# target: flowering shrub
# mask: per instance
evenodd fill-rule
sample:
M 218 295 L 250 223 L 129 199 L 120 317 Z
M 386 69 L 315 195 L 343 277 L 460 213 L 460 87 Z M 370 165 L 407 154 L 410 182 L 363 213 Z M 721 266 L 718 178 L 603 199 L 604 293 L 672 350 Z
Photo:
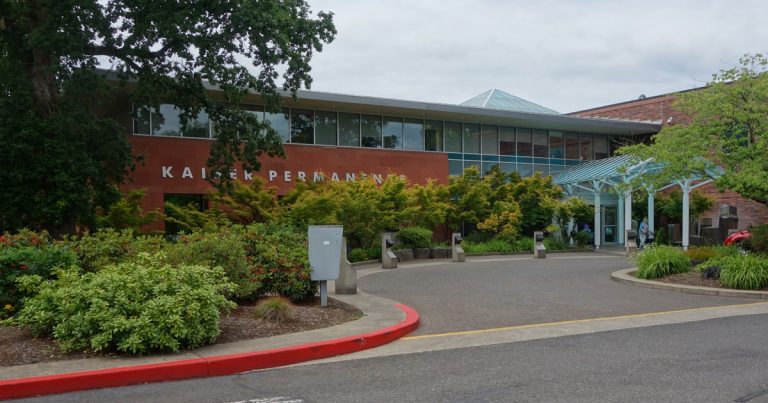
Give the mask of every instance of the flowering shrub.
M 31 295 L 19 288 L 17 282 L 21 277 L 34 275 L 44 279 L 51 278 L 54 268 L 61 267 L 67 267 L 76 263 L 76 255 L 63 245 L 52 243 L 47 233 L 36 233 L 28 231 L 23 231 L 15 235 L 5 234 L 0 237 L 0 309 L 0 320 L 11 316 L 21 308 L 22 299 Z
M 315 294 L 317 284 L 310 280 L 311 271 L 308 262 L 307 240 L 305 233 L 296 232 L 292 227 L 287 226 L 264 224 L 251 224 L 245 228 L 246 251 L 251 267 L 252 280 L 260 282 L 261 286 L 253 297 L 258 297 L 268 295 L 283 295 L 294 301 L 302 299 Z
M 89 349 L 95 351 L 116 351 L 140 354 L 157 351 L 176 351 L 187 348 L 192 348 L 215 341 L 220 332 L 219 319 L 221 311 L 234 308 L 234 304 L 223 296 L 231 292 L 234 286 L 228 282 L 221 267 L 210 268 L 198 265 L 185 265 L 173 266 L 165 262 L 165 256 L 140 253 L 135 261 L 108 266 L 99 271 L 82 274 L 76 269 L 61 269 L 56 280 L 43 281 L 39 276 L 28 276 L 21 283 L 22 288 L 36 291 L 35 296 L 27 300 L 25 306 L 16 316 L 14 323 L 27 326 L 37 335 L 52 335 L 65 351 Z
M 163 250 L 167 242 L 161 236 L 145 236 L 135 237 L 134 231 L 130 229 L 116 230 L 108 227 L 91 234 L 87 234 L 81 237 L 73 237 L 67 240 L 77 254 L 80 266 L 87 271 L 96 271 L 108 265 L 115 264 L 129 260 L 141 252 L 155 253 Z

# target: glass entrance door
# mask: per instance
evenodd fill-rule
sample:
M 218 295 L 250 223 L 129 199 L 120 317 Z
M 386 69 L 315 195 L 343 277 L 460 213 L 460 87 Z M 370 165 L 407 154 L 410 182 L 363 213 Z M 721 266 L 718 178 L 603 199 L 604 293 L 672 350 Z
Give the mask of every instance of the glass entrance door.
M 602 229 L 602 244 L 617 243 L 617 206 L 603 206 L 601 209 L 601 213 L 602 215 L 601 220 L 603 228 Z

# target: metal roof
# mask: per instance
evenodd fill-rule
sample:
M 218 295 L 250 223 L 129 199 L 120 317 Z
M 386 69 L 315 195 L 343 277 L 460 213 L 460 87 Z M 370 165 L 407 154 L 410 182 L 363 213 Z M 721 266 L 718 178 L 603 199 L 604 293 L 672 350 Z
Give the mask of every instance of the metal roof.
M 554 182 L 561 185 L 574 184 L 595 180 L 612 185 L 626 181 L 640 175 L 657 171 L 664 167 L 661 163 L 655 162 L 650 159 L 645 161 L 637 162 L 631 155 L 623 155 L 604 159 L 585 162 L 575 166 L 560 173 L 554 178 Z
M 522 112 L 526 112 L 550 114 L 560 114 L 553 110 L 531 102 L 497 89 L 491 89 L 472 98 L 461 103 L 460 105 L 484 108 Z

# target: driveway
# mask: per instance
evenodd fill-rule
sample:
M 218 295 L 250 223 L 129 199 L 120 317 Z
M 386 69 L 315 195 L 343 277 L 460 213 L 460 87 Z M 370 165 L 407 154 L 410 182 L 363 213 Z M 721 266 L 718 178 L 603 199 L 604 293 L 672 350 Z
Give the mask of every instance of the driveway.
M 537 259 L 527 256 L 470 257 L 463 263 L 420 261 L 393 270 L 381 271 L 362 277 L 359 281 L 360 290 L 404 303 L 416 309 L 421 314 L 421 325 L 415 334 L 432 334 L 551 322 L 586 319 L 757 302 L 750 299 L 695 295 L 636 287 L 615 282 L 609 276 L 614 271 L 634 266 L 623 256 L 606 253 L 581 253 L 550 254 L 544 259 Z

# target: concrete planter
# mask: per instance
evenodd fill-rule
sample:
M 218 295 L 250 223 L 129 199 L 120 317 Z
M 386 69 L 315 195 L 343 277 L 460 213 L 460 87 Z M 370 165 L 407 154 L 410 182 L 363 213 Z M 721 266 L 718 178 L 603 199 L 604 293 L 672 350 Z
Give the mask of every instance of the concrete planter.
M 431 258 L 431 249 L 429 248 L 416 248 L 413 250 L 414 254 L 414 258 L 417 259 L 427 259 Z
M 451 258 L 452 256 L 452 250 L 449 248 L 432 248 L 431 251 L 430 258 L 438 259 L 442 259 Z
M 403 249 L 399 250 L 395 250 L 394 252 L 400 262 L 408 261 L 414 259 L 414 253 L 412 249 Z

